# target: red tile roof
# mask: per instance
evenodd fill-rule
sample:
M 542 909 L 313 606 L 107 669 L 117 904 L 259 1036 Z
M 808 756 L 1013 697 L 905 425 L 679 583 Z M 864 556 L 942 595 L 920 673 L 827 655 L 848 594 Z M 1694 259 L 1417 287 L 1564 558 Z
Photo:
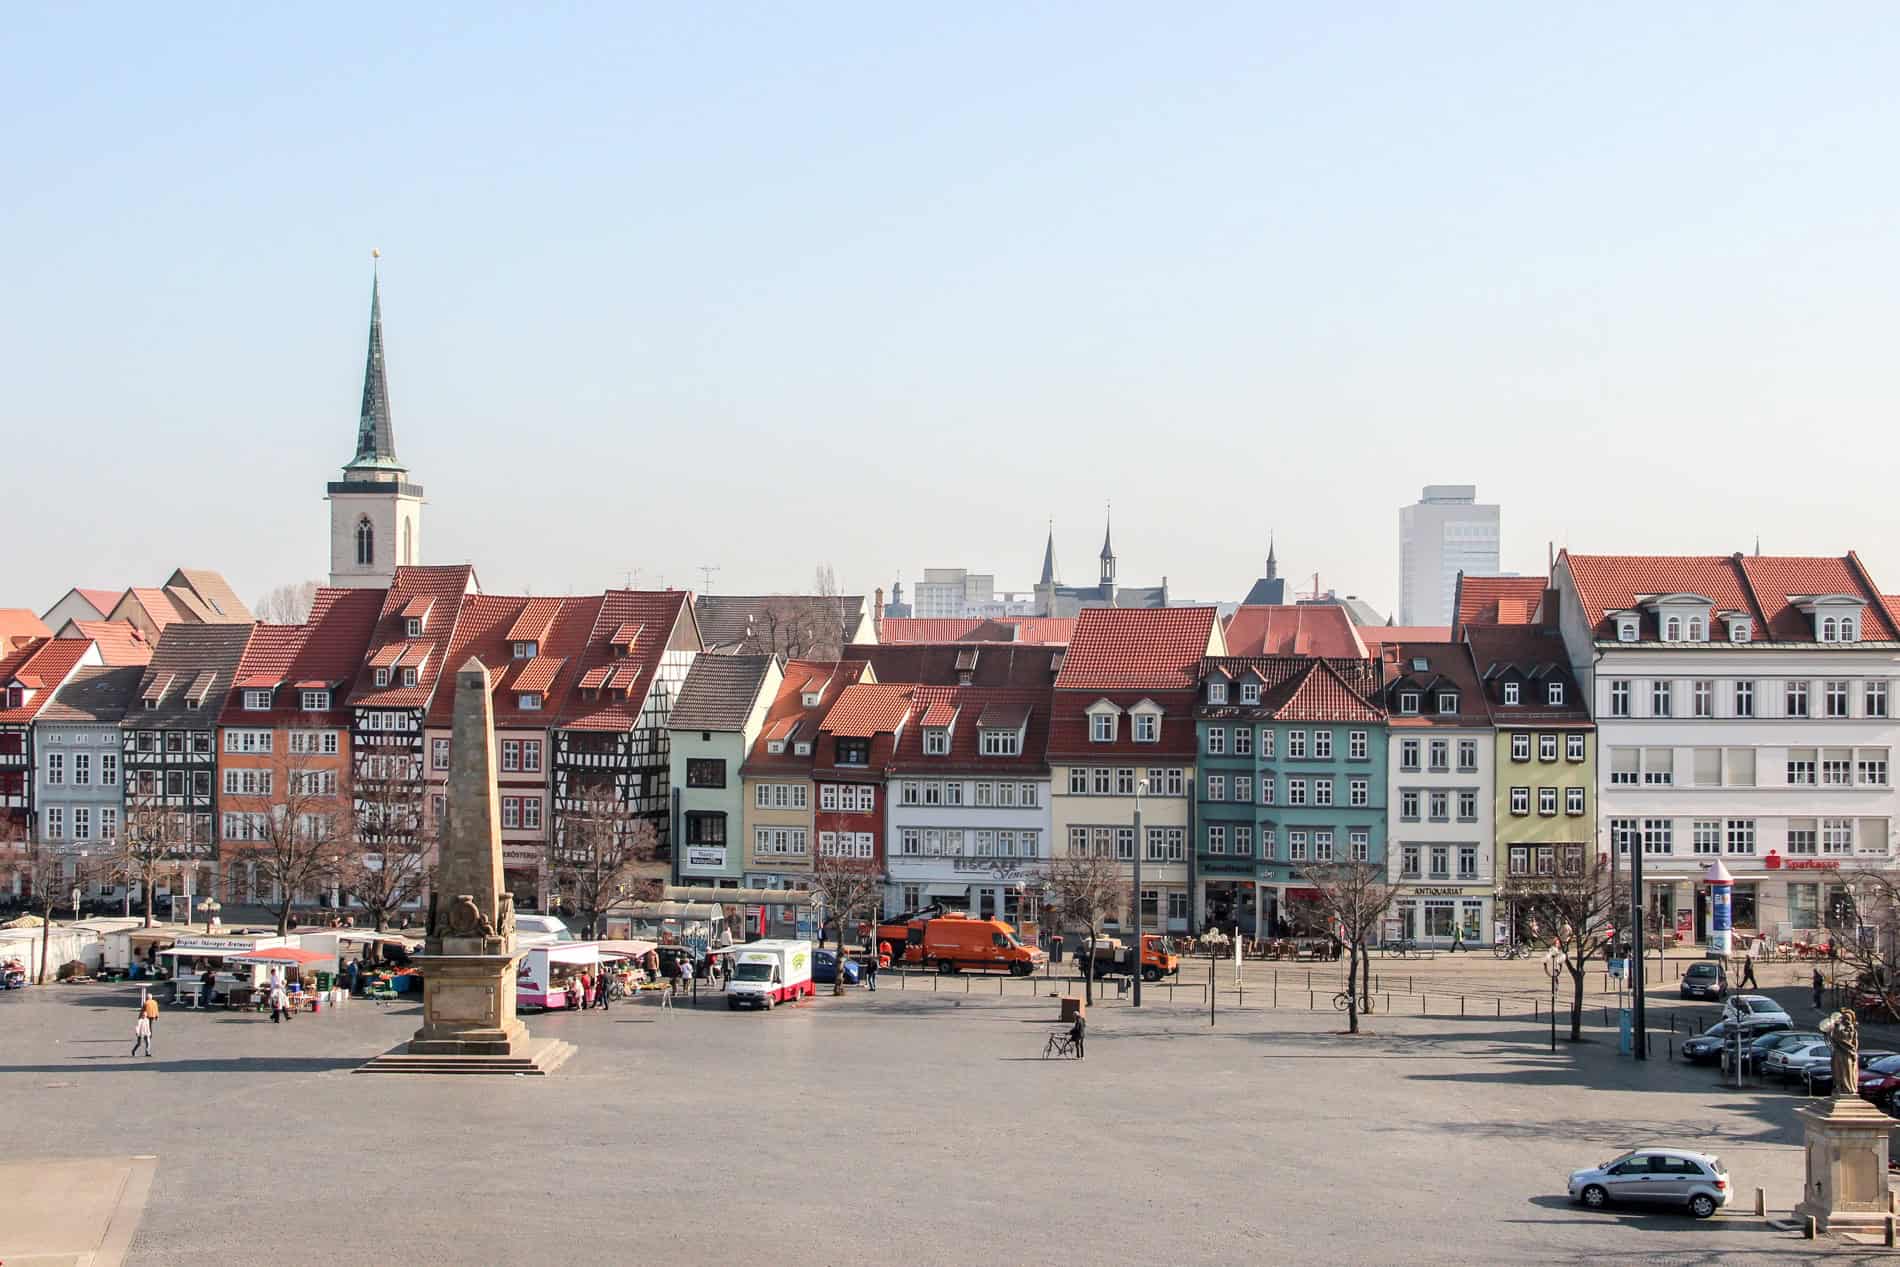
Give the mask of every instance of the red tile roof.
M 1225 639 L 1228 655 L 1262 656 L 1283 655 L 1329 656 L 1350 658 L 1363 657 L 1367 651 L 1345 608 L 1331 605 L 1241 606 L 1226 620 Z
M 1129 691 L 1058 690 L 1052 695 L 1047 752 L 1050 759 L 1091 760 L 1112 760 L 1130 765 L 1144 760 L 1169 762 L 1192 761 L 1197 751 L 1194 690 Z M 1088 707 L 1103 699 L 1126 710 L 1146 700 L 1163 709 L 1157 743 L 1138 743 L 1133 740 L 1131 720 L 1121 716 L 1113 743 L 1092 743 Z
M 762 731 L 742 767 L 743 774 L 766 776 L 776 775 L 809 776 L 814 766 L 815 753 L 796 754 L 795 742 L 816 742 L 820 723 L 844 691 L 855 684 L 875 680 L 875 675 L 864 662 L 793 660 L 786 663 L 777 696 L 771 704 Z M 768 752 L 768 741 L 793 736 L 781 754 Z M 802 696 L 809 690 L 820 694 L 816 704 L 805 707 Z
M 1066 645 L 1073 635 L 1075 620 L 1071 618 L 1028 617 L 962 618 L 909 618 L 885 617 L 879 625 L 879 641 L 885 644 L 938 643 L 962 641 L 989 641 L 1047 645 Z
M 126 594 L 125 589 L 109 590 L 90 588 L 76 588 L 72 591 L 83 597 L 101 613 L 102 618 L 108 616 Z
M 596 595 L 560 599 L 475 595 L 464 599 L 457 622 L 456 637 L 447 652 L 447 663 L 458 667 L 474 657 L 488 667 L 496 726 L 546 727 L 582 676 L 577 665 L 605 597 Z M 430 704 L 429 726 L 448 727 L 453 721 L 453 692 L 439 692 Z M 542 653 L 527 661 L 512 658 L 513 643 L 534 640 Z M 531 605 L 536 610 L 527 617 L 539 632 L 525 639 L 516 632 Z M 541 710 L 519 708 L 523 693 L 543 695 Z
M 1524 724 L 1586 726 L 1591 722 L 1586 700 L 1569 668 L 1569 656 L 1558 631 L 1535 625 L 1473 625 L 1464 631 L 1494 725 Z M 1565 684 L 1564 706 L 1550 706 L 1545 683 L 1555 680 Z M 1502 683 L 1512 678 L 1521 682 L 1518 705 L 1504 705 Z
M 1054 684 L 1058 690 L 1107 691 L 1162 691 L 1193 686 L 1201 657 L 1224 648 L 1215 607 L 1151 609 L 1087 608 L 1080 613 L 1062 668 Z
M 150 662 L 153 648 L 139 628 L 127 621 L 74 621 L 69 622 L 69 627 L 80 637 L 90 638 L 99 645 L 103 664 L 109 666 L 141 666 Z
M 1549 583 L 1545 577 L 1513 577 L 1460 575 L 1455 598 L 1454 627 L 1460 629 L 1471 624 L 1525 624 L 1533 619 Z
M 505 636 L 510 643 L 517 641 L 542 641 L 562 605 L 562 600 L 554 598 L 530 598 L 522 607 L 519 615 Z
M 1289 685 L 1282 700 L 1273 707 L 1273 716 L 1278 720 L 1326 722 L 1359 722 L 1376 723 L 1386 720 L 1386 710 L 1353 689 L 1329 661 L 1313 660 L 1310 668 Z
M 389 664 L 392 645 L 399 656 L 407 652 L 406 612 L 415 599 L 432 599 L 431 613 L 420 642 L 426 655 L 415 686 L 401 686 L 401 674 L 392 674 L 389 686 L 376 687 L 372 673 L 361 674 L 347 701 L 353 707 L 426 708 L 433 698 L 435 686 L 446 662 L 445 650 L 453 639 L 459 611 L 473 585 L 473 568 L 466 565 L 399 567 L 385 596 L 369 644 L 370 665 Z
M 1576 555 L 1563 551 L 1558 562 L 1568 568 L 1581 600 L 1584 618 L 1591 622 L 1598 640 L 1615 640 L 1615 627 L 1609 613 L 1637 609 L 1645 598 L 1674 593 L 1691 593 L 1710 599 L 1713 605 L 1710 641 L 1727 642 L 1727 627 L 1719 614 L 1730 611 L 1746 614 L 1753 620 L 1752 641 L 1815 642 L 1812 620 L 1790 602 L 1791 597 L 1837 593 L 1861 597 L 1866 603 L 1862 627 L 1863 640 L 1900 640 L 1895 620 L 1855 553 L 1842 557 L 1694 556 L 1608 556 Z M 1643 640 L 1656 640 L 1655 615 L 1644 611 L 1640 631 Z
M 1444 642 L 1452 640 L 1453 628 L 1446 626 L 1359 626 L 1356 631 L 1365 645 L 1369 654 L 1376 655 L 1383 646 L 1401 642 Z
M 893 733 L 906 722 L 911 710 L 912 685 L 903 683 L 860 683 L 845 689 L 823 719 L 820 729 L 831 736 L 851 738 L 869 738 L 882 733 Z
M 51 637 L 53 633 L 37 615 L 26 609 L 0 609 L 0 654 L 11 650 L 14 646 L 35 638 Z
M 434 598 L 427 594 L 421 594 L 409 600 L 402 608 L 401 614 L 404 619 L 426 619 L 434 605 Z
M 1419 715 L 1390 713 L 1390 723 L 1393 728 L 1485 725 L 1488 716 L 1477 675 L 1468 649 L 1463 642 L 1437 641 L 1418 641 L 1393 644 L 1387 648 L 1383 663 L 1386 700 L 1391 703 L 1394 691 L 1408 683 L 1425 693 Z M 1436 696 L 1441 688 L 1457 691 L 1459 710 L 1449 715 L 1438 713 Z M 1415 667 L 1422 661 L 1425 668 Z
M 941 728 L 949 726 L 955 719 L 958 711 L 955 702 L 948 700 L 940 700 L 928 703 L 921 697 L 919 703 L 925 706 L 919 722 L 920 727 Z
M 509 690 L 516 692 L 536 692 L 545 693 L 554 681 L 565 661 L 565 657 L 541 655 L 529 660 L 509 684 Z
M 957 714 L 957 722 L 951 733 L 951 746 L 948 755 L 923 755 L 922 726 L 908 726 L 897 742 L 889 763 L 893 771 L 913 772 L 1042 773 L 1047 771 L 1046 750 L 1053 694 L 1049 689 L 913 686 L 913 701 L 929 715 Z M 983 755 L 978 732 L 986 728 L 1015 729 L 1026 726 L 1021 754 L 1014 756 Z
M 697 629 L 690 614 L 690 592 L 677 590 L 656 591 L 612 590 L 605 592 L 580 649 L 569 653 L 569 671 L 578 678 L 588 677 L 591 670 L 604 666 L 613 670 L 604 686 L 590 697 L 577 690 L 568 693 L 555 722 L 559 727 L 586 730 L 630 730 L 638 724 L 640 711 L 662 659 L 679 630 L 687 651 L 700 651 Z M 613 639 L 628 625 L 645 626 L 630 655 L 617 655 Z
M 29 644 L 0 660 L 0 688 L 17 682 L 32 694 L 19 708 L 0 710 L 0 724 L 23 724 L 32 721 L 52 699 L 56 690 L 72 675 L 93 644 L 86 639 L 42 639 Z
M 162 588 L 140 587 L 131 587 L 125 593 L 139 604 L 157 629 L 162 632 L 169 624 L 192 619 L 190 613 L 181 610 L 170 594 Z

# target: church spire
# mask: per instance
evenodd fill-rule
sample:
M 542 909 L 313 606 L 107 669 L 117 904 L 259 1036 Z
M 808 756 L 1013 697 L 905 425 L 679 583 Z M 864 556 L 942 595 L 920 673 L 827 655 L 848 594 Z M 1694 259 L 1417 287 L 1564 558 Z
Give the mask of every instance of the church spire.
M 1105 510 L 1105 531 L 1104 542 L 1100 557 L 1104 561 L 1111 561 L 1115 558 L 1111 543 L 1112 529 L 1112 510 Z
M 1277 578 L 1277 563 L 1275 551 L 1274 535 L 1270 532 L 1270 539 L 1269 550 L 1266 561 L 1265 579 L 1270 581 Z
M 371 314 L 368 347 L 356 450 L 348 469 L 376 468 L 403 470 L 395 451 L 389 409 L 381 318 L 378 271 L 373 273 Z M 373 259 L 380 259 L 380 250 L 372 252 Z
M 1040 585 L 1049 586 L 1055 584 L 1055 564 L 1053 550 L 1053 521 L 1050 520 L 1040 580 Z

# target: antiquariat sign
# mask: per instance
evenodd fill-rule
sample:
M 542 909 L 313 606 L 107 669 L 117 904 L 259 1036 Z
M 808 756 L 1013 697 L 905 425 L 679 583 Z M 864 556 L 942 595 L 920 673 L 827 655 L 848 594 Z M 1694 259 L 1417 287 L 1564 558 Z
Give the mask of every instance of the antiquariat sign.
M 1481 886 L 1433 885 L 1409 886 L 1404 892 L 1423 896 L 1461 896 Z
M 686 869 L 705 870 L 724 870 L 727 864 L 727 848 L 723 846 L 687 846 L 683 864 Z

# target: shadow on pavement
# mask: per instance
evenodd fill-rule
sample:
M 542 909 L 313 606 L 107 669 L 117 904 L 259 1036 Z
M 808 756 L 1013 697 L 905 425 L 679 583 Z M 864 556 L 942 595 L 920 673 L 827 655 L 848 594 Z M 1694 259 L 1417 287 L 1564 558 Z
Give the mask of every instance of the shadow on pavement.
M 57 1064 L 0 1065 L 0 1075 L 11 1073 L 52 1073 L 150 1071 L 160 1073 L 233 1072 L 321 1072 L 360 1067 L 370 1057 L 366 1055 L 346 1057 L 236 1057 L 221 1059 L 168 1059 L 164 1057 L 120 1057 L 101 1055 L 77 1057 L 73 1060 Z M 81 1062 L 108 1061 L 113 1063 L 81 1064 Z

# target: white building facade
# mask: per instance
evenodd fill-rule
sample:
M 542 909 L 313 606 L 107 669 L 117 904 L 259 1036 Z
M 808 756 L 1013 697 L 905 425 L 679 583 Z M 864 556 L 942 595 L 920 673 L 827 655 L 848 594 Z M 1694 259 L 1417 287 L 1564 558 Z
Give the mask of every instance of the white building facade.
M 1856 559 L 1771 559 L 1738 555 L 1728 559 L 1640 559 L 1560 555 L 1552 581 L 1561 594 L 1564 640 L 1599 725 L 1600 851 L 1615 851 L 1621 869 L 1639 848 L 1644 858 L 1644 908 L 1663 926 L 1700 941 L 1709 930 L 1705 870 L 1719 857 L 1734 876 L 1733 923 L 1738 932 L 1799 937 L 1849 917 L 1846 883 L 1856 869 L 1891 867 L 1894 796 L 1891 761 L 1899 735 L 1892 698 L 1900 671 L 1900 631 Z
M 1500 552 L 1500 506 L 1478 503 L 1476 485 L 1433 485 L 1424 487 L 1420 501 L 1400 510 L 1401 606 L 1398 624 L 1410 626 L 1441 626 L 1450 625 L 1458 575 L 1498 575 Z

